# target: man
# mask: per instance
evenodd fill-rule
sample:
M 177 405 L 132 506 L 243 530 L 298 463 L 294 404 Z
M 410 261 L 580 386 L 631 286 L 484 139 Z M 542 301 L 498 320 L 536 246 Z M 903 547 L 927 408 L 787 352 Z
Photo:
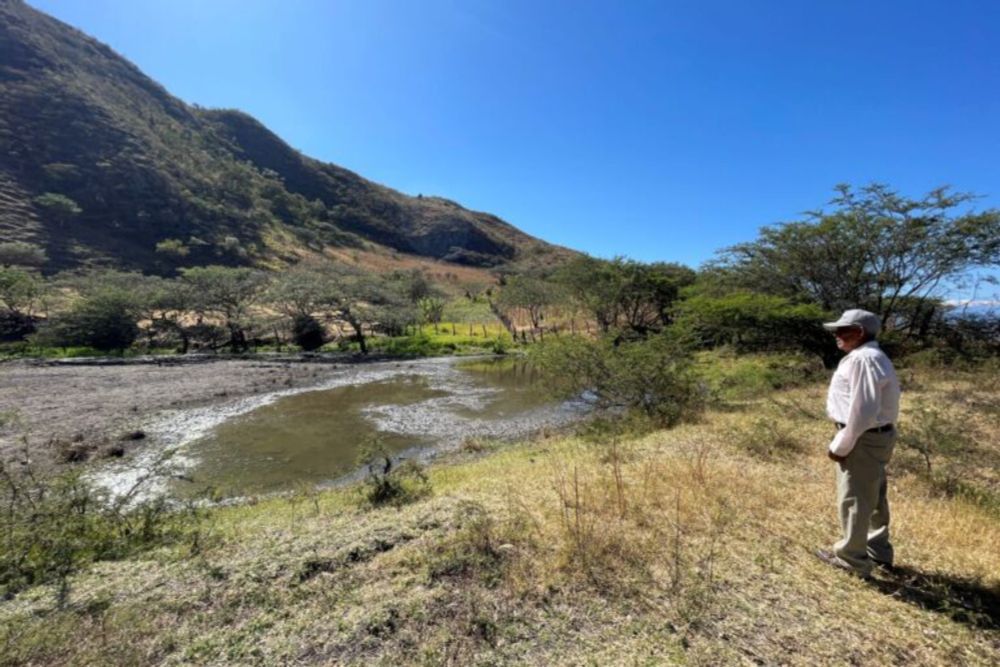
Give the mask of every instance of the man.
M 876 564 L 892 568 L 894 554 L 889 535 L 889 508 L 887 498 L 886 466 L 891 456 L 896 435 L 895 426 L 898 417 L 900 389 L 893 365 L 875 340 L 882 326 L 879 318 L 871 312 L 855 309 L 845 311 L 838 321 L 822 325 L 835 334 L 838 348 L 846 353 L 832 378 L 827 398 L 827 414 L 836 424 L 838 430 L 828 448 L 828 457 L 837 463 L 837 499 L 843 535 L 831 551 L 821 550 L 816 554 L 824 562 L 867 578 Z

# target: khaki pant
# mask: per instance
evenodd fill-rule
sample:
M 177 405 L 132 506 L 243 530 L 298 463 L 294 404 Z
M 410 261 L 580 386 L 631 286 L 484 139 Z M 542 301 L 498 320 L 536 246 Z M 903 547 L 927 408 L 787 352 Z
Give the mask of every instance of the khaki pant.
M 870 574 L 875 561 L 891 564 L 893 560 L 893 549 L 889 537 L 890 514 L 887 496 L 886 464 L 890 461 L 896 435 L 895 430 L 883 433 L 864 432 L 859 438 L 854 448 L 844 461 L 837 464 L 837 499 L 843 536 L 834 546 L 834 553 L 854 569 L 864 574 Z

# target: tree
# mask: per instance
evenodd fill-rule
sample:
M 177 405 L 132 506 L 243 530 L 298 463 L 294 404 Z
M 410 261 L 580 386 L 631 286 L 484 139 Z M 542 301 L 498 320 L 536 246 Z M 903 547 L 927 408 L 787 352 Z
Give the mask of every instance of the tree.
M 1000 265 L 1000 211 L 992 209 L 978 213 L 967 208 L 975 196 L 939 188 L 918 199 L 905 198 L 884 185 L 874 184 L 855 190 L 846 185 L 838 186 L 833 210 L 808 213 L 805 220 L 765 227 L 757 240 L 725 249 L 709 271 L 720 284 L 812 302 L 831 312 L 859 306 L 877 313 L 891 327 L 915 332 L 927 309 L 933 308 L 942 288 L 975 267 Z
M 509 320 L 513 311 L 520 309 L 527 314 L 533 330 L 540 330 L 546 311 L 561 300 L 557 285 L 540 277 L 531 275 L 518 275 L 508 278 L 498 298 L 498 307 L 504 310 Z
M 138 323 L 143 311 L 145 293 L 136 286 L 142 282 L 142 275 L 112 271 L 106 271 L 85 276 L 76 283 L 81 296 L 70 308 L 47 321 L 35 339 L 42 344 L 65 346 L 76 345 L 88 346 L 104 351 L 121 351 L 129 347 L 140 334 Z
M 434 324 L 436 333 L 438 329 L 438 325 L 442 320 L 445 304 L 442 299 L 434 296 L 426 296 L 419 299 L 417 305 L 421 314 L 421 318 L 424 323 Z
M 212 265 L 214 266 L 185 268 L 182 272 L 182 280 L 190 286 L 194 297 L 194 308 L 202 316 L 217 317 L 229 333 L 228 344 L 233 351 L 245 351 L 248 347 L 247 331 L 251 325 L 251 307 L 261 298 L 266 279 L 261 272 L 247 268 L 235 268 Z
M 556 273 L 556 278 L 568 291 L 573 301 L 593 318 L 602 333 L 619 328 L 624 334 L 644 336 L 662 329 L 670 323 L 671 307 L 678 297 L 680 289 L 694 282 L 696 273 L 683 265 L 668 263 L 644 263 L 619 257 L 609 261 L 584 256 L 567 263 Z
M 5 242 L 0 244 L 0 266 L 7 267 L 15 266 L 30 267 L 38 267 L 43 265 L 48 260 L 45 251 L 40 247 L 34 244 L 23 242 Z
M 14 341 L 23 339 L 35 331 L 35 322 L 34 309 L 43 294 L 43 282 L 34 274 L 20 269 L 5 267 L 0 269 L 0 330 L 0 340 Z
M 0 306 L 12 313 L 17 313 L 29 317 L 33 315 L 34 308 L 42 294 L 43 285 L 41 281 L 35 274 L 17 268 L 0 268 Z
M 58 193 L 48 192 L 33 199 L 34 203 L 49 214 L 61 225 L 78 216 L 83 211 L 75 201 L 68 197 Z

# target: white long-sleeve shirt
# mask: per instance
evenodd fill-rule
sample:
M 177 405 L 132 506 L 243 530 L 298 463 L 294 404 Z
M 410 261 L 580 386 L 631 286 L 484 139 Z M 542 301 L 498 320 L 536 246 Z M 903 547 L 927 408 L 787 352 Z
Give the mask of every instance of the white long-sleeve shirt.
M 842 359 L 831 380 L 827 402 L 827 414 L 834 421 L 845 425 L 835 436 L 829 446 L 829 451 L 840 456 L 847 456 L 853 449 L 859 436 L 865 431 L 872 428 L 896 423 L 899 411 L 900 387 L 893 365 L 876 341 L 869 341 L 853 350 Z

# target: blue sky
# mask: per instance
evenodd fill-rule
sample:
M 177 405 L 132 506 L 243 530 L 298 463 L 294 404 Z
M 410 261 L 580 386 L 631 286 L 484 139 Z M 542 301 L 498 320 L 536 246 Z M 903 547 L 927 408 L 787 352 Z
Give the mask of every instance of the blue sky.
M 829 201 L 834 183 L 882 181 L 914 197 L 942 183 L 984 195 L 979 207 L 1000 207 L 1000 3 L 985 1 L 690 1 L 569 2 L 444 0 L 30 0 L 33 5 L 104 41 L 188 103 L 246 110 L 306 154 L 341 165 L 404 192 L 442 195 L 475 209 L 493 212 L 537 237 L 601 256 L 626 255 L 637 259 L 679 261 L 696 267 L 723 246 L 754 238 L 759 226 L 792 219 Z

